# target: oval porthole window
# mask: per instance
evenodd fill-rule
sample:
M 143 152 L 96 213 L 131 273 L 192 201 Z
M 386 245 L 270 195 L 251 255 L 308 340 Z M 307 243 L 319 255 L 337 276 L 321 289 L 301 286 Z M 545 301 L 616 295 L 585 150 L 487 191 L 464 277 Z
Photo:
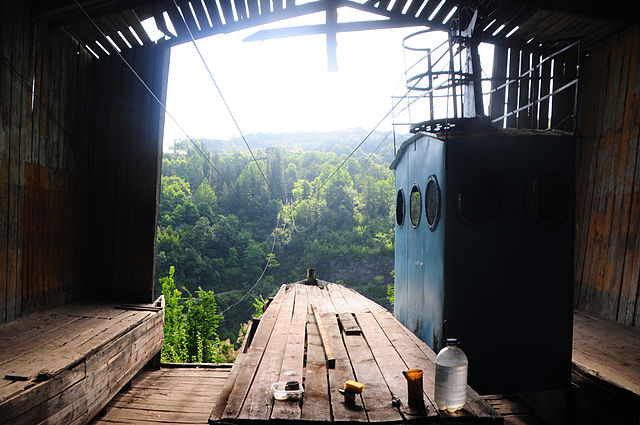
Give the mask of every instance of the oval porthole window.
M 413 227 L 417 228 L 419 224 L 422 211 L 422 203 L 421 194 L 419 189 L 415 184 L 411 190 L 410 197 L 410 219 Z
M 497 219 L 501 212 L 503 207 L 503 189 L 497 177 L 487 172 L 479 172 L 471 175 L 466 179 L 458 192 L 456 201 L 458 213 L 463 220 L 467 223 L 474 226 L 484 226 L 492 222 Z
M 529 183 L 526 192 L 526 208 L 528 213 L 534 221 L 543 224 L 550 225 L 558 223 L 566 217 L 569 213 L 572 195 L 570 186 L 566 178 L 559 173 L 555 172 L 545 172 L 537 175 L 532 178 Z
M 399 189 L 397 193 L 396 206 L 396 221 L 398 226 L 402 226 L 404 222 L 405 218 L 405 198 L 403 189 Z
M 440 188 L 435 175 L 429 177 L 425 191 L 425 213 L 428 227 L 431 231 L 435 231 L 440 218 L 441 204 L 441 195 Z

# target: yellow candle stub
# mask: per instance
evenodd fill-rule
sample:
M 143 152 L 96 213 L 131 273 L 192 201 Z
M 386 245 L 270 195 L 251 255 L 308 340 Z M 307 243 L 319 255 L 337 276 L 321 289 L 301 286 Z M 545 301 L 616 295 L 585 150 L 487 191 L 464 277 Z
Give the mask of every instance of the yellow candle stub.
M 349 380 L 345 382 L 344 389 L 345 391 L 349 391 L 355 393 L 362 393 L 364 386 L 365 385 L 357 381 Z

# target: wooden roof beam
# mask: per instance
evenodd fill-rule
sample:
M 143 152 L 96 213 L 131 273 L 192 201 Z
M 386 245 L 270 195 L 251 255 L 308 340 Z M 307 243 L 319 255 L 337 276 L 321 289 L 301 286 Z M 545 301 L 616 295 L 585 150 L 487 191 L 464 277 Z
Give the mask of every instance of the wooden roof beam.
M 55 2 L 43 0 L 38 2 L 34 8 L 36 19 L 47 22 L 53 27 L 72 25 L 80 23 L 87 19 L 86 17 L 73 0 L 60 0 Z M 148 5 L 158 0 L 78 0 L 78 2 L 87 13 L 94 19 L 111 14 Z

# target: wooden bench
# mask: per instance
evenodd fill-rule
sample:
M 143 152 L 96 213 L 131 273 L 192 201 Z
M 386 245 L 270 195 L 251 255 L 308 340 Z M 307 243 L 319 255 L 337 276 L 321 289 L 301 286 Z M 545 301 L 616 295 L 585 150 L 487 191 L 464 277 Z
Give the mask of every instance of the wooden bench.
M 575 423 L 607 424 L 612 423 L 637 425 L 640 421 L 640 328 L 625 325 L 596 317 L 579 311 L 574 311 L 572 368 L 571 415 Z
M 239 423 L 248 421 L 269 422 L 293 421 L 324 422 L 361 422 L 400 423 L 414 421 L 429 422 L 502 423 L 502 418 L 471 388 L 467 389 L 468 398 L 464 409 L 453 414 L 438 411 L 434 405 L 435 354 L 428 346 L 402 325 L 385 309 L 354 291 L 337 284 L 329 283 L 323 287 L 299 283 L 282 286 L 262 317 L 251 341 L 246 342 L 247 348 L 238 357 L 209 419 L 210 423 Z M 407 383 L 401 371 L 414 368 L 423 368 L 424 409 L 416 409 L 408 406 Z M 275 401 L 270 389 L 271 382 L 297 380 L 305 386 L 302 402 Z M 365 384 L 364 392 L 356 398 L 355 406 L 346 405 L 338 390 L 344 386 L 345 381 L 354 379 Z M 328 366 L 328 351 L 335 360 L 335 367 Z M 322 342 L 326 337 L 330 350 Z M 316 318 L 320 317 L 320 327 Z
M 89 422 L 124 385 L 151 359 L 160 351 L 163 338 L 164 305 L 162 297 L 152 304 L 141 305 L 92 304 L 86 303 L 70 304 L 53 310 L 31 314 L 13 322 L 0 326 L 0 423 L 29 424 L 44 422 L 55 424 L 84 424 Z

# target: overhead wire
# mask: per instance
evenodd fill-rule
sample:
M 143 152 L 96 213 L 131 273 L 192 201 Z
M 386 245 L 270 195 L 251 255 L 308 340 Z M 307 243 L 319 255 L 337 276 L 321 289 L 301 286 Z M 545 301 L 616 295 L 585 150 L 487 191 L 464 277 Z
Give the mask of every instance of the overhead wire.
M 188 24 L 175 0 L 173 0 L 173 4 L 180 13 L 184 24 L 188 31 L 191 41 L 195 48 L 210 78 L 222 100 L 234 124 L 265 182 L 271 195 L 275 195 L 268 180 L 256 158 L 226 99 L 223 94 L 196 42 L 195 38 Z M 176 119 L 124 57 L 116 50 L 117 54 L 130 70 L 143 85 L 165 112 L 185 135 L 190 142 L 205 160 L 206 159 L 213 168 L 227 184 L 230 187 L 240 196 L 235 188 L 217 168 L 194 141 Z M 319 192 L 328 182 L 347 162 L 408 95 L 417 86 L 424 76 L 421 76 L 412 87 L 407 89 L 406 93 L 389 109 L 383 117 L 346 157 L 342 162 L 317 189 Z M 102 36 L 106 39 L 106 35 L 97 24 L 77 1 L 73 0 L 76 5 L 89 20 Z M 300 231 L 296 226 L 292 216 L 292 224 L 295 230 L 299 232 L 305 232 L 311 225 L 315 224 L 335 201 L 335 197 L 312 223 L 307 229 Z M 408 103 L 404 110 L 420 98 L 424 97 L 434 90 L 434 87 L 420 96 Z M 259 283 L 268 267 L 269 261 L 262 274 L 252 289 Z M 391 131 L 389 131 L 378 146 L 377 150 L 388 137 Z M 368 159 L 358 171 L 358 172 L 368 163 Z M 275 239 L 272 246 L 275 247 Z
M 240 198 L 242 198 L 235 188 L 217 168 L 209 158 L 194 141 L 171 113 L 167 109 L 163 103 L 150 88 L 142 78 L 122 55 L 119 51 L 115 50 L 117 54 L 127 67 L 151 95 L 160 106 L 167 116 L 169 116 L 177 126 L 185 135 L 189 141 L 196 149 L 200 154 L 213 168 L 228 185 L 232 189 L 233 189 Z M 262 279 L 271 262 L 271 257 L 274 251 L 277 234 L 275 232 L 278 228 L 279 224 L 280 214 L 278 214 L 276 225 L 274 229 L 274 240 L 272 244 L 271 252 L 267 258 L 267 263 L 260 276 L 256 282 L 239 301 L 225 309 L 223 313 L 236 305 L 246 297 L 258 284 Z M 73 0 L 76 5 L 103 37 L 107 37 L 97 24 L 79 3 L 77 0 Z M 265 179 L 264 173 L 260 170 Z M 285 229 L 286 223 L 283 229 Z
M 229 306 L 219 314 L 224 314 L 232 308 L 236 306 L 246 298 L 257 286 L 260 282 L 264 276 L 271 263 L 271 259 L 273 255 L 277 238 L 276 230 L 277 230 L 279 226 L 280 214 L 278 214 L 277 219 L 276 225 L 274 229 L 273 236 L 273 240 L 270 252 L 267 257 L 267 262 L 264 267 L 261 274 L 257 280 L 250 289 L 249 288 L 241 298 Z M 284 232 L 286 225 L 286 219 L 283 223 L 282 231 Z
M 333 203 L 337 200 L 338 196 L 336 195 L 326 206 L 316 218 L 312 220 L 312 222 L 308 224 L 306 228 L 302 230 L 298 229 L 298 228 L 295 222 L 294 211 L 295 203 L 292 205 L 289 201 L 290 209 L 290 215 L 292 223 L 293 230 L 297 233 L 304 233 L 308 231 L 313 225 L 319 221 L 322 217 L 330 208 Z M 376 147 L 369 155 L 360 167 L 354 174 L 354 176 L 359 174 L 362 169 L 369 165 L 369 162 L 371 158 L 378 150 L 386 140 L 392 132 L 392 130 L 389 130 L 384 137 Z
M 216 172 L 227 184 L 234 192 L 235 190 L 239 197 L 240 195 L 235 188 L 204 153 L 174 116 L 170 113 L 164 104 L 151 89 L 140 75 L 135 70 L 117 48 L 116 51 L 117 54 L 127 67 L 134 75 L 151 95 L 160 106 L 167 116 L 169 116 L 174 123 L 187 138 L 204 159 L 207 160 Z M 93 19 L 79 3 L 77 0 L 73 0 L 76 5 L 98 31 L 102 37 L 106 39 L 106 35 Z
M 197 44 L 190 27 L 181 10 L 175 0 L 173 0 L 173 4 L 180 13 L 183 22 L 189 34 L 191 41 L 195 48 L 207 72 L 219 95 L 231 118 L 244 143 L 257 166 L 263 178 L 272 197 L 275 197 L 274 193 L 269 182 L 253 152 L 247 140 L 226 99 L 221 90 Z

